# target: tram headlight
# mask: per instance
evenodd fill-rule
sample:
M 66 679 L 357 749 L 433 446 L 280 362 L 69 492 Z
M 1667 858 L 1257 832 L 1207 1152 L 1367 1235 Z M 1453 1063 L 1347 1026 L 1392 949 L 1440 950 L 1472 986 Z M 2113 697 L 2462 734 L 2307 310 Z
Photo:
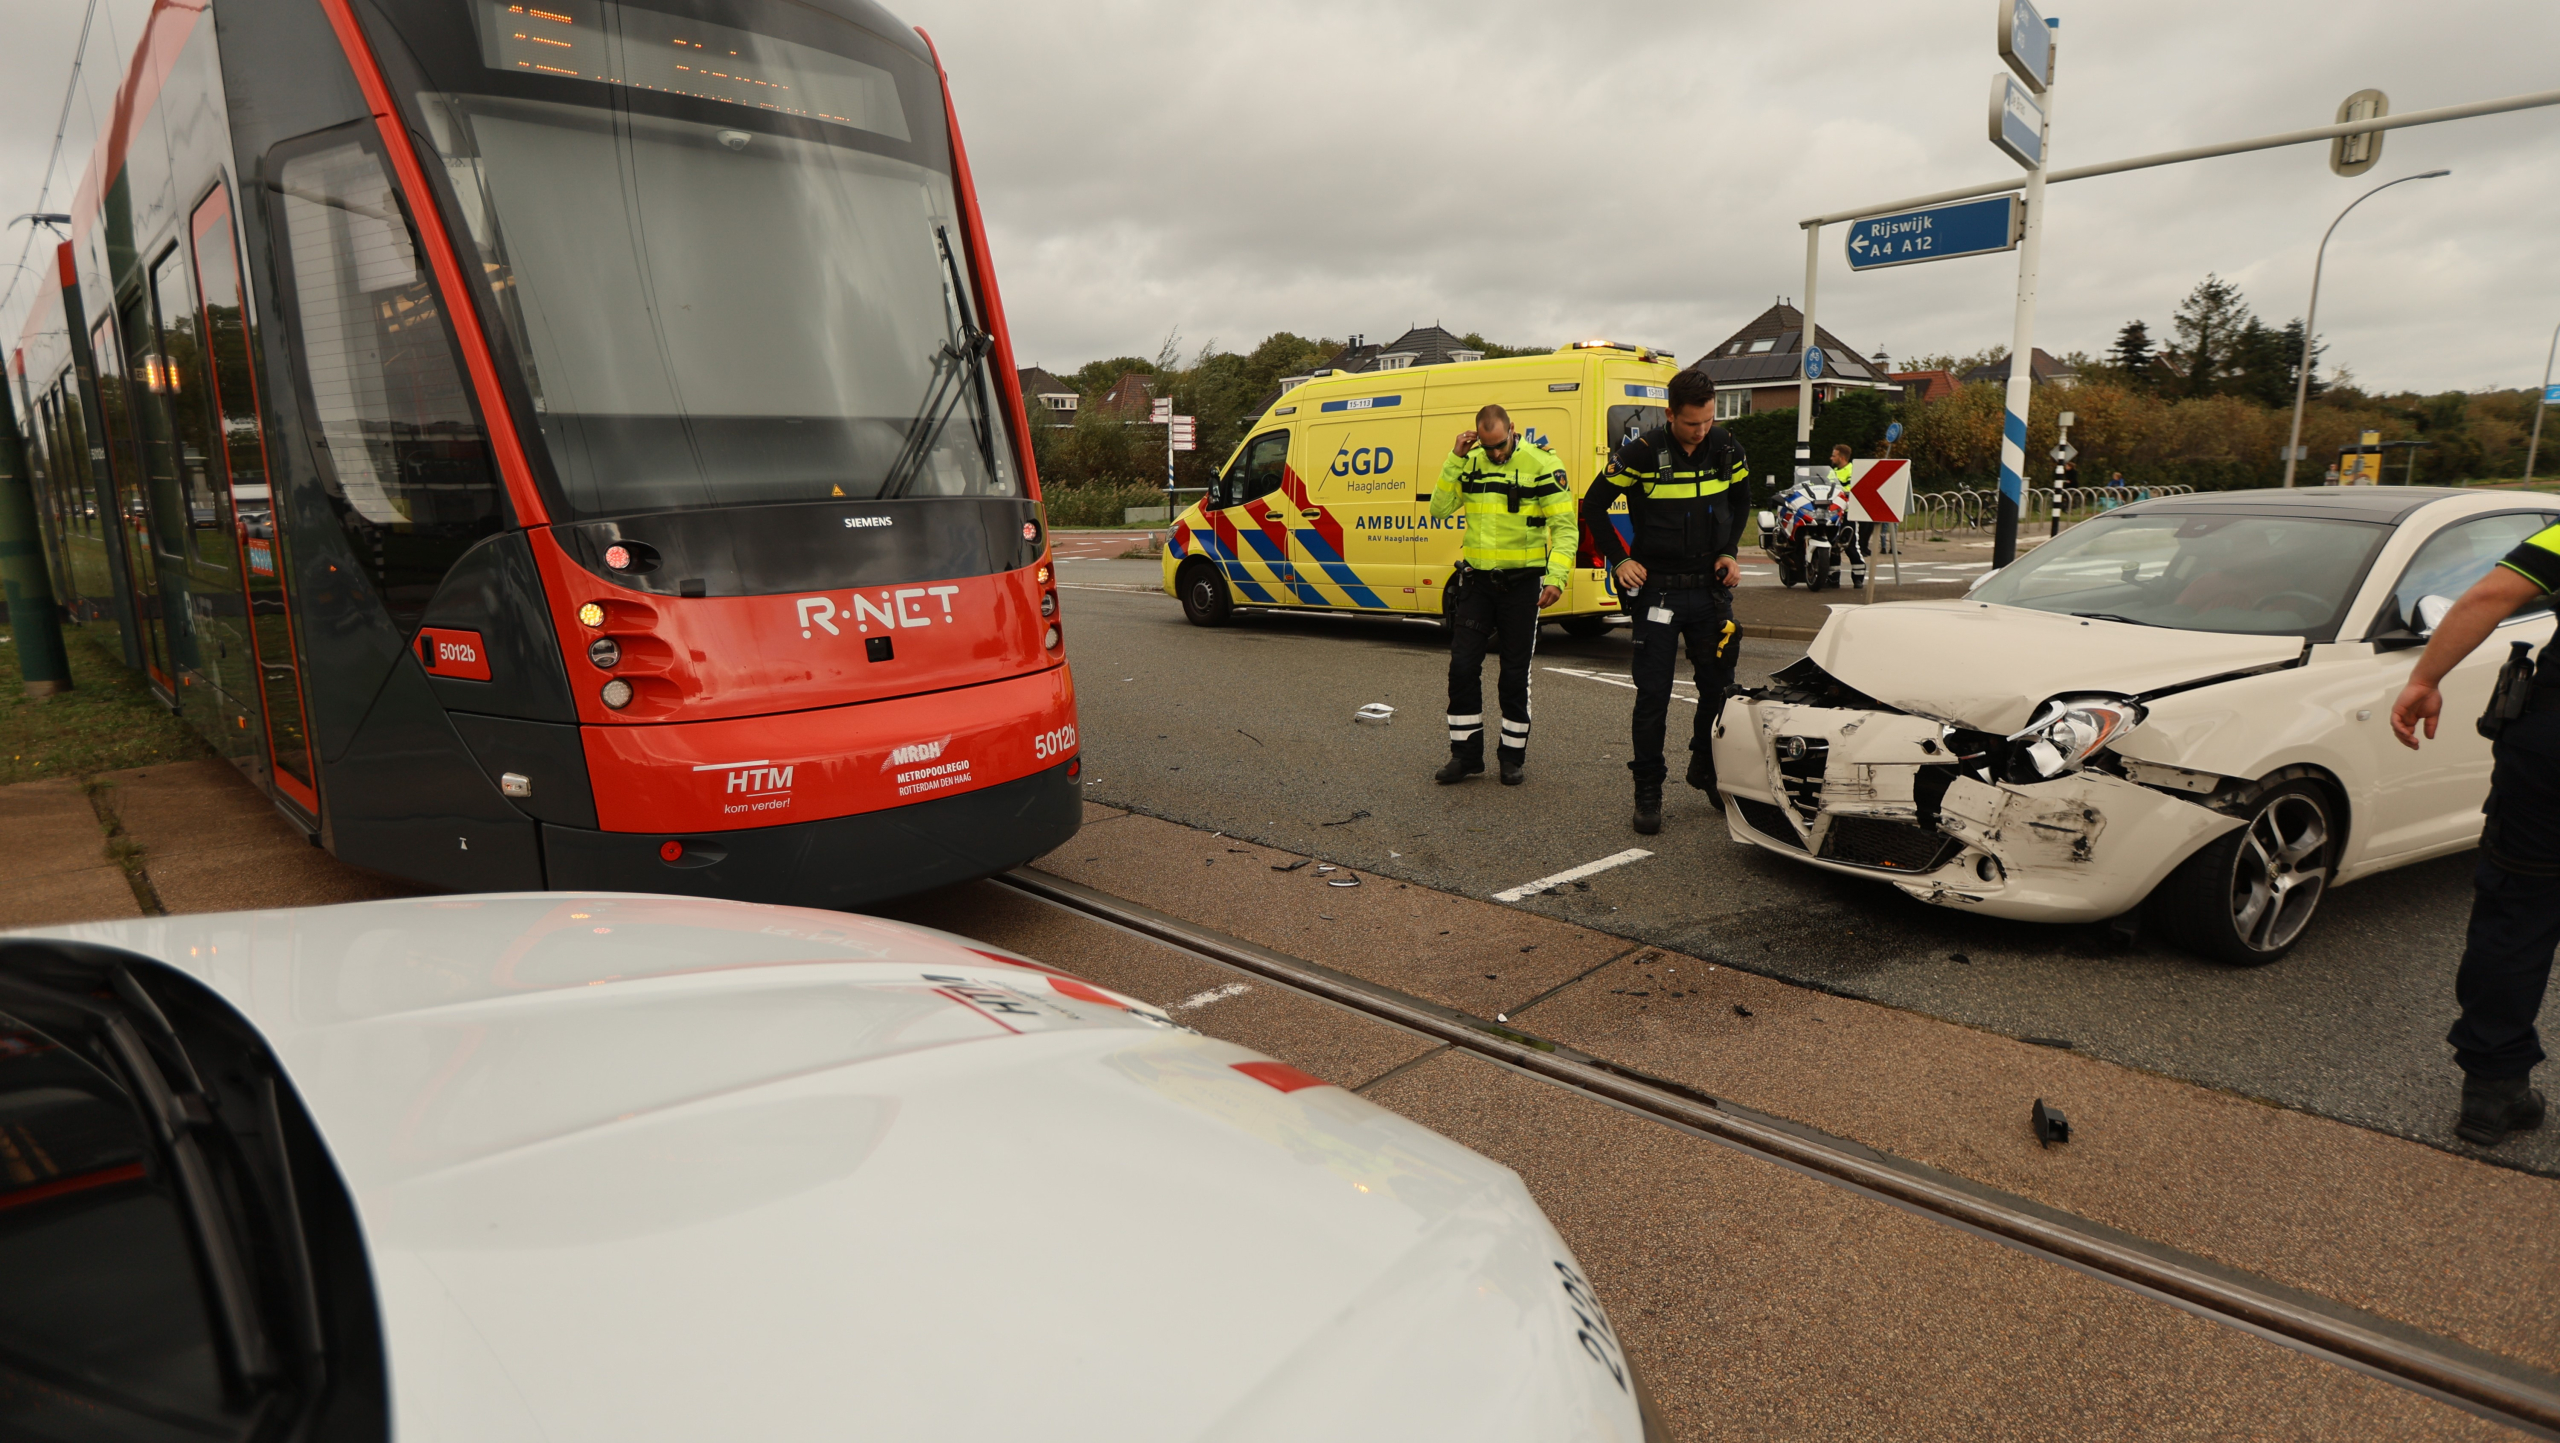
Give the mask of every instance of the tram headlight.
M 578 620 L 584 625 L 591 628 L 599 628 L 605 623 L 606 613 L 601 604 L 594 602 L 581 604 L 577 612 Z
M 620 644 L 614 637 L 598 637 L 590 644 L 587 654 L 592 664 L 601 669 L 610 670 L 617 666 L 622 657 Z
M 1060 628 L 1053 623 L 1047 627 L 1044 638 L 1044 645 L 1051 650 L 1057 650 L 1062 645 L 1062 636 Z
M 1055 592 L 1044 592 L 1041 603 L 1041 613 L 1044 618 L 1054 617 L 1058 610 L 1058 602 Z
M 633 687 L 627 680 L 616 678 L 607 682 L 601 689 L 600 698 L 609 709 L 619 710 L 628 706 L 634 697 Z

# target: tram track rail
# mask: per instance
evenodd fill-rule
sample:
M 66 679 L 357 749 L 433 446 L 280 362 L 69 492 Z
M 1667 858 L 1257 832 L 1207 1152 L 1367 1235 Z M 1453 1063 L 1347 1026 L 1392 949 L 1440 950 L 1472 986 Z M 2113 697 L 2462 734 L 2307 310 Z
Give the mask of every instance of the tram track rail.
M 2112 1228 L 1774 1117 L 1563 1045 L 1506 1022 L 1476 1016 L 1220 933 L 1080 884 L 1025 868 L 992 879 L 1032 898 L 1621 1108 L 2162 1300 L 2193 1313 L 2425 1394 L 2539 1436 L 2560 1441 L 2560 1380 L 2457 1342 L 2118 1232 Z

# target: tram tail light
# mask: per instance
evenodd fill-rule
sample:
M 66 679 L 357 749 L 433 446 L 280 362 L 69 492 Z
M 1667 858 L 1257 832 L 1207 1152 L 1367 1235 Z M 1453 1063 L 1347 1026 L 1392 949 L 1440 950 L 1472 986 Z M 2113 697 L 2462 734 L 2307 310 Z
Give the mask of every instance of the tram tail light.
M 662 842 L 658 850 L 662 861 L 673 863 L 682 860 L 685 854 L 685 846 L 681 841 L 672 839 Z
M 1060 628 L 1053 622 L 1046 629 L 1044 640 L 1046 648 L 1053 651 L 1059 649 L 1062 644 L 1062 634 Z
M 1059 605 L 1055 591 L 1043 592 L 1041 604 L 1041 613 L 1044 618 L 1052 618 L 1056 616 Z
M 634 690 L 630 681 L 617 677 L 605 683 L 600 692 L 600 698 L 606 707 L 618 711 L 628 706 L 634 698 Z
M 600 603 L 590 601 L 581 605 L 578 609 L 577 616 L 580 623 L 590 628 L 600 628 L 606 623 L 606 610 Z
M 606 636 L 598 638 L 590 644 L 587 654 L 592 664 L 600 669 L 610 670 L 616 667 L 622 659 L 621 643 L 613 637 Z

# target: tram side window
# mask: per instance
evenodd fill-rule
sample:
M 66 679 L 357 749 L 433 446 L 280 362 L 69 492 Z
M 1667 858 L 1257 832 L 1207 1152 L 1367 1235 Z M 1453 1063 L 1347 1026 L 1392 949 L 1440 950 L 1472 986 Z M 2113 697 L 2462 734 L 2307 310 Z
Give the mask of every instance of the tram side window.
M 190 559 L 207 566 L 230 570 L 233 550 L 225 489 L 221 484 L 210 411 L 204 350 L 186 280 L 186 257 L 174 247 L 153 267 L 152 280 L 158 327 L 158 355 L 151 381 L 173 423 L 173 453 L 186 513 L 186 548 Z
M 344 142 L 290 156 L 281 166 L 279 202 L 290 260 L 303 382 L 322 453 L 323 483 L 397 622 L 412 629 L 454 558 L 502 525 L 501 492 L 486 434 L 465 387 L 458 352 L 391 182 L 380 161 L 359 143 Z

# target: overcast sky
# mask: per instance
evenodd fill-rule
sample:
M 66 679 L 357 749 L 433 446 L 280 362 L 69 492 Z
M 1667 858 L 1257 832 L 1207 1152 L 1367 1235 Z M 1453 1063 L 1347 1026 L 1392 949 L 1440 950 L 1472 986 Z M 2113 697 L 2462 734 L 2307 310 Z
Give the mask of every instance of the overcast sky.
M 1167 332 L 1240 350 L 1273 330 L 1386 340 L 1417 321 L 1524 345 L 1606 334 L 1698 355 L 1772 301 L 1804 292 L 1801 217 L 2016 174 L 1985 137 L 1997 0 L 1832 0 L 1828 3 L 1238 3 L 1096 0 L 1075 5 L 891 0 L 941 44 L 981 189 L 1020 361 L 1063 369 L 1111 354 L 1153 355 Z M 2358 209 L 2331 245 L 2318 328 L 2365 385 L 2428 390 L 2533 384 L 2560 311 L 2560 107 L 2390 132 L 2380 167 L 2356 181 L 2330 174 L 2324 146 L 2305 146 L 2072 183 L 2052 192 L 2037 340 L 2052 351 L 2101 350 L 2136 316 L 2164 337 L 2177 300 L 2209 270 L 2233 279 L 2271 322 L 2301 314 L 2321 229 L 2372 183 L 2446 165 L 2452 177 L 2400 187 Z M 2056 2 L 2061 32 L 2053 151 L 2061 167 L 2326 123 L 2349 91 L 2378 86 L 2403 113 L 2560 84 L 2560 7 L 2543 0 L 2415 6 L 2405 0 Z M 1819 319 L 1853 346 L 1905 356 L 2005 344 L 2011 336 L 2015 257 L 1983 257 L 1849 276 L 1837 227 L 1825 231 Z M 0 57 L 0 214 L 32 209 L 79 19 L 80 0 L 11 0 L 12 43 Z

